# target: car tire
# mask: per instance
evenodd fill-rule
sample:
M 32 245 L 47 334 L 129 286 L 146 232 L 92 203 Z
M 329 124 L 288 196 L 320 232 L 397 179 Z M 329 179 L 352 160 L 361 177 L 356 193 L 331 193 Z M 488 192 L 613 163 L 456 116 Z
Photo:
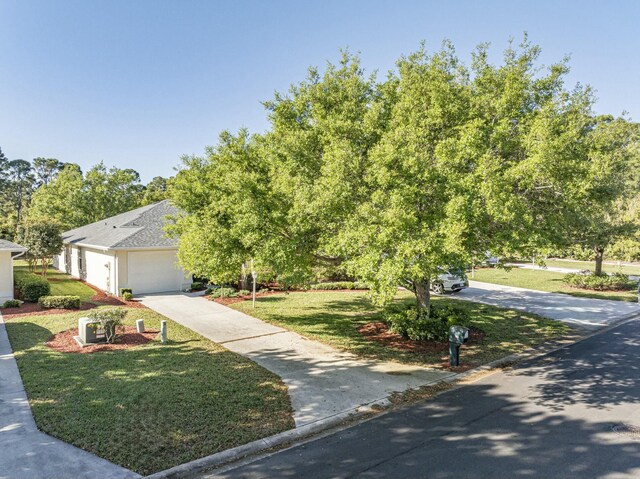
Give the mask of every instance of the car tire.
M 439 283 L 435 283 L 432 288 L 434 293 L 439 295 L 444 294 L 444 287 L 443 285 Z

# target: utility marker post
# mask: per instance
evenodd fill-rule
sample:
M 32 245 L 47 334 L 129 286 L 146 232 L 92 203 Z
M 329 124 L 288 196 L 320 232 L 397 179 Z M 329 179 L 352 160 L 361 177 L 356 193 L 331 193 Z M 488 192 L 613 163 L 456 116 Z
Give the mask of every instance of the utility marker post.
M 252 272 L 253 284 L 252 298 L 253 304 L 253 308 L 257 307 L 256 306 L 256 285 L 257 273 L 254 269 Z

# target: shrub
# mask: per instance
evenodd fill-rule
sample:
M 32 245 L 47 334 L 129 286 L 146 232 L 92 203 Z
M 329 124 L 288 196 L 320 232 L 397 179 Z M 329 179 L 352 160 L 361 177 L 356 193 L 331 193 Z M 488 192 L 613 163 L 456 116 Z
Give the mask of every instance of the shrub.
M 264 287 L 266 288 L 263 288 L 259 289 L 258 293 L 262 294 L 264 293 L 268 293 L 270 290 L 271 289 Z
M 251 291 L 247 290 L 239 290 L 238 293 L 239 296 L 244 296 L 251 295 Z
M 450 326 L 458 324 L 467 324 L 470 318 L 466 310 L 460 307 L 449 304 L 442 305 L 436 304 L 431 304 L 431 314 L 428 318 L 423 312 L 419 315 L 413 306 L 402 311 L 388 312 L 385 319 L 391 331 L 398 333 L 412 340 L 447 341 Z
M 311 285 L 310 289 L 315 290 L 344 290 L 365 289 L 369 289 L 368 285 L 364 283 L 360 282 L 343 281 L 341 282 L 331 282 L 319 283 Z
M 121 325 L 123 320 L 127 313 L 127 311 L 123 308 L 107 308 L 105 309 L 98 309 L 92 310 L 88 317 L 93 321 L 96 326 L 96 329 L 103 329 L 105 333 L 105 338 L 107 343 L 113 343 L 117 337 L 117 327 Z
M 74 296 L 68 295 L 66 296 L 44 296 L 40 297 L 38 301 L 41 307 L 45 309 L 79 309 L 81 305 L 81 301 L 79 296 Z
M 192 292 L 193 291 L 200 291 L 205 289 L 205 287 L 204 283 L 196 281 L 192 283 L 190 288 Z
M 576 288 L 600 291 L 631 290 L 635 288 L 634 282 L 630 281 L 628 275 L 620 273 L 615 273 L 611 275 L 596 275 L 587 270 L 576 273 L 567 274 L 562 280 L 571 287 Z
M 16 281 L 16 285 L 24 300 L 30 302 L 38 302 L 40 297 L 49 295 L 51 291 L 50 283 L 44 278 L 40 276 L 30 273 L 22 274 Z
M 122 297 L 125 301 L 129 301 L 133 300 L 133 294 L 130 292 L 124 292 L 122 296 Z
M 210 298 L 231 297 L 237 297 L 238 295 L 235 290 L 235 289 L 227 287 L 219 287 L 215 289 L 213 289 L 210 293 Z
M 4 302 L 2 307 L 5 308 L 19 308 L 21 304 L 22 303 L 18 300 L 14 299 L 12 300 L 8 300 Z
M 124 298 L 124 295 L 127 293 L 133 294 L 132 289 L 130 288 L 120 288 L 119 291 L 119 296 Z

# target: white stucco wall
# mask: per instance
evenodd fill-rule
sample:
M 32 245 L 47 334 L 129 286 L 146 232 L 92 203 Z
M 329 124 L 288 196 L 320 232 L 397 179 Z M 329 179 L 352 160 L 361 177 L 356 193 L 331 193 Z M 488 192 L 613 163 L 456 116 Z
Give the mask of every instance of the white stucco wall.
M 152 292 L 178 291 L 187 289 L 192 282 L 191 276 L 186 274 L 177 264 L 177 253 L 176 249 L 106 251 L 74 245 L 67 245 L 68 253 L 63 252 L 54 259 L 54 267 L 61 271 L 66 272 L 112 294 L 119 294 L 119 288 L 131 288 L 135 294 Z M 152 291 L 154 284 L 158 284 L 158 290 Z M 68 260 L 64 254 L 69 254 Z
M 134 294 L 175 291 L 180 291 L 189 287 L 192 281 L 190 275 L 186 275 L 184 271 L 178 264 L 176 250 L 161 249 L 157 250 L 134 250 L 118 252 L 118 267 L 120 283 L 120 288 L 126 287 L 132 289 Z
M 0 251 L 0 305 L 5 301 L 13 298 L 13 263 L 10 251 Z
M 74 245 L 66 245 L 63 253 L 54 258 L 54 267 L 62 272 L 66 272 L 77 278 L 81 279 L 105 291 L 115 294 L 117 293 L 116 270 L 116 266 L 115 253 L 91 248 Z

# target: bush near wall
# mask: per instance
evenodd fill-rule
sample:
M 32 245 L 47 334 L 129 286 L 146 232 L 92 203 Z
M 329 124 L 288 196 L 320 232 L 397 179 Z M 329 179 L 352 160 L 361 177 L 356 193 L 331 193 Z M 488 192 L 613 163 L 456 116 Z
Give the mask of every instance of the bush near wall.
M 51 291 L 50 283 L 43 277 L 30 273 L 19 275 L 15 282 L 18 290 L 25 301 L 30 302 L 38 302 L 40 297 L 49 295 Z
M 3 303 L 2 308 L 19 308 L 21 304 L 21 301 L 13 299 L 14 300 L 8 300 Z
M 79 296 L 66 295 L 64 296 L 43 296 L 39 298 L 38 302 L 42 308 L 47 309 L 79 309 L 81 305 L 81 301 Z

